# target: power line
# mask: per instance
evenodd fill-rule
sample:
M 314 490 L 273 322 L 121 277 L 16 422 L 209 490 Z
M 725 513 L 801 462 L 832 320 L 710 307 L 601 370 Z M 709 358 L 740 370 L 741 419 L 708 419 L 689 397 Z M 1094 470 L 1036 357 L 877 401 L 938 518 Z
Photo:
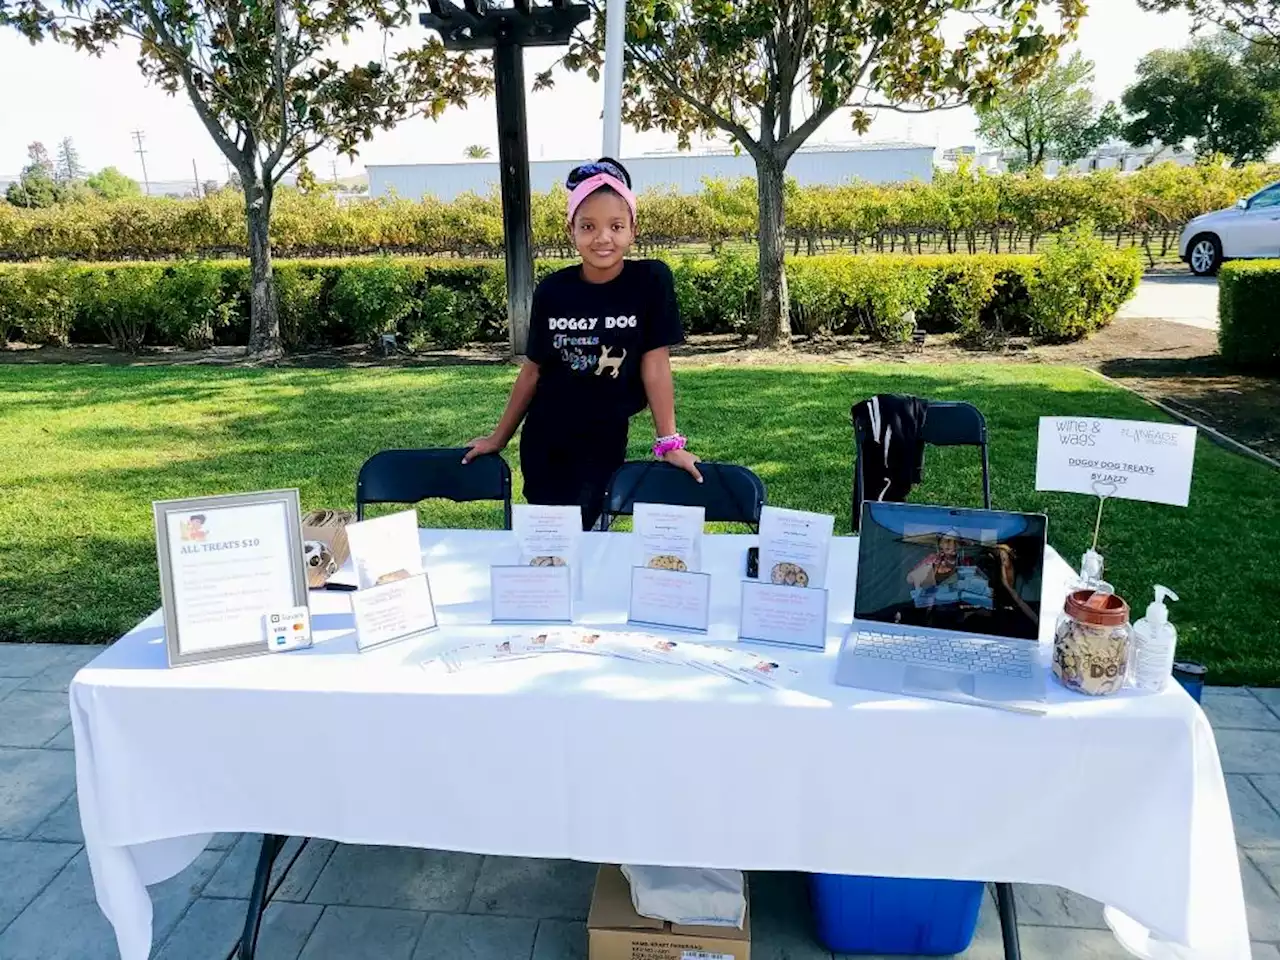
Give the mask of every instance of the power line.
M 145 161 L 145 155 L 146 151 L 142 144 L 145 134 L 143 130 L 134 130 L 132 134 L 137 145 L 135 151 L 139 155 L 141 162 L 146 195 L 150 196 L 149 181 Z

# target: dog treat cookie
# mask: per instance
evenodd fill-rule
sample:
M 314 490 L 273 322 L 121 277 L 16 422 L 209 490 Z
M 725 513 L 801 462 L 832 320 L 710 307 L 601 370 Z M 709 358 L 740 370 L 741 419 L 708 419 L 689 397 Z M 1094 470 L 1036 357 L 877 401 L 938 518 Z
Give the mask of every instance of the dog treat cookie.
M 686 572 L 688 569 L 686 562 L 678 556 L 670 555 L 656 555 L 649 558 L 647 566 L 651 568 L 661 569 L 682 572 Z
M 771 571 L 771 583 L 792 586 L 808 587 L 809 579 L 807 572 L 797 564 L 789 562 L 781 562 L 774 565 Z
M 546 567 L 558 567 L 567 565 L 565 559 L 559 556 L 535 556 L 530 561 L 529 566 Z

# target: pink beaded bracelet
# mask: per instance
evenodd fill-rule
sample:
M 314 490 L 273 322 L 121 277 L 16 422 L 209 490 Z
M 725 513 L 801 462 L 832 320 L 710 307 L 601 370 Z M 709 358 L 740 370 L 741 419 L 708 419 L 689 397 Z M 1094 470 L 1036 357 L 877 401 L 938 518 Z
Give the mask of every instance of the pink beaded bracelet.
M 661 460 L 670 452 L 677 450 L 685 449 L 687 445 L 687 439 L 679 433 L 664 437 L 659 437 L 655 443 L 653 449 L 653 454 L 655 458 Z

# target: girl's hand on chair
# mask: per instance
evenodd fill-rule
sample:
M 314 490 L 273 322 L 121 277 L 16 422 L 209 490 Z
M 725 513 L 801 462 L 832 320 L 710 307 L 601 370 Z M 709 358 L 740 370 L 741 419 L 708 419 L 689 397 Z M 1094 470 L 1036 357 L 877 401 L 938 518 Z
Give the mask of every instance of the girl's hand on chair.
M 476 457 L 500 452 L 506 445 L 498 442 L 493 436 L 489 435 L 473 439 L 466 445 L 468 449 L 461 463 L 466 464 Z
M 670 450 L 663 458 L 664 461 L 686 471 L 699 483 L 703 483 L 703 478 L 696 465 L 701 458 L 685 449 Z

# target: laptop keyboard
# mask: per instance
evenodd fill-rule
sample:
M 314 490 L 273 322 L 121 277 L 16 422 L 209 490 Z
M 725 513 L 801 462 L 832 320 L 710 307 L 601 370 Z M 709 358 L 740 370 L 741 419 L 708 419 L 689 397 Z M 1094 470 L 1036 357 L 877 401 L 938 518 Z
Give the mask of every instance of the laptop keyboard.
M 853 649 L 855 656 L 977 673 L 1018 678 L 1031 678 L 1036 655 L 1036 645 L 1031 643 L 1012 645 L 974 639 L 859 631 L 855 638 Z

